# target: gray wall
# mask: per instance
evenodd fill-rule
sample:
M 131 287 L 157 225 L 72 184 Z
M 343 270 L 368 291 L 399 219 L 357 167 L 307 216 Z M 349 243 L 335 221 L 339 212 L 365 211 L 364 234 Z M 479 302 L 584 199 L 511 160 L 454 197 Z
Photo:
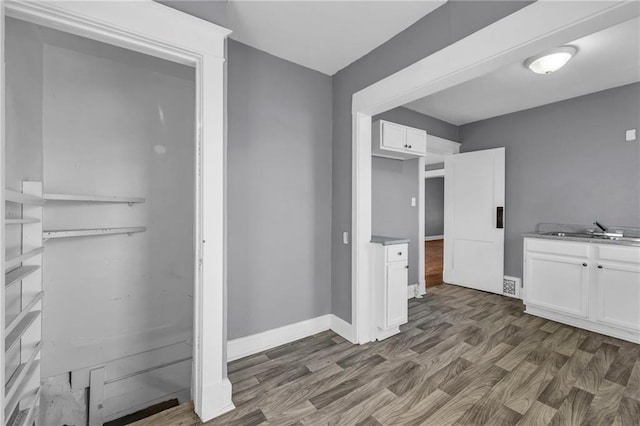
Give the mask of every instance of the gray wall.
M 157 2 L 218 25 L 226 27 L 228 22 L 227 7 L 227 0 L 153 0 Z
M 228 338 L 233 339 L 331 313 L 331 77 L 283 60 L 230 39 L 228 57 L 228 127 Z
M 337 73 L 333 77 L 333 86 L 332 219 L 332 312 L 347 321 L 351 322 L 351 246 L 342 244 L 342 231 L 351 231 L 351 186 L 352 172 L 351 163 L 352 145 L 351 100 L 354 93 L 407 66 L 526 6 L 531 2 L 517 1 L 449 1 L 382 45 Z
M 420 259 L 419 252 L 424 236 L 419 234 L 419 208 L 411 205 L 411 198 L 415 197 L 419 201 L 419 163 L 417 159 L 403 161 L 399 160 L 377 157 L 372 157 L 372 234 L 410 239 L 409 248 L 409 284 L 420 283 L 419 266 Z M 425 130 L 430 134 L 449 139 L 458 139 L 458 127 L 440 120 L 419 113 L 405 108 L 399 107 L 373 117 L 373 121 L 381 119 Z
M 625 129 L 640 128 L 640 82 L 544 106 L 461 126 L 462 152 L 506 146 L 505 255 L 505 274 L 522 278 L 522 233 L 534 230 L 537 223 L 548 222 L 590 224 L 596 219 L 605 224 L 640 226 L 640 142 L 625 142 Z
M 444 178 L 440 177 L 434 178 L 425 179 L 425 236 L 434 236 L 443 235 L 444 227 Z
M 228 40 L 228 168 L 227 172 L 228 216 L 228 243 L 227 332 L 228 340 L 241 337 L 323 315 L 331 312 L 331 135 L 332 81 L 331 77 L 273 56 L 233 40 Z M 210 22 L 227 26 L 227 1 L 188 1 L 164 0 L 159 2 Z
M 409 239 L 409 285 L 419 283 L 419 272 L 418 263 L 419 257 L 418 206 L 411 207 L 411 198 L 415 197 L 418 201 L 419 164 L 417 159 L 403 161 L 399 160 L 376 157 L 372 157 L 372 234 L 377 235 L 404 238 Z

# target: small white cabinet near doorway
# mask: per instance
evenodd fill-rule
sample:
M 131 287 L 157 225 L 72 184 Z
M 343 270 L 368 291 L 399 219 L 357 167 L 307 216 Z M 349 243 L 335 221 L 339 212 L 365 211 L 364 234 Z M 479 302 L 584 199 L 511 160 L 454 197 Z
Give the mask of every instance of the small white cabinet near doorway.
M 399 326 L 408 322 L 408 244 L 404 242 L 397 244 L 391 244 L 377 243 L 373 244 L 374 260 L 373 265 L 374 303 L 375 307 L 374 312 L 375 319 L 374 323 L 376 328 L 373 334 L 378 341 L 399 333 Z
M 426 131 L 383 120 L 378 120 L 373 123 L 372 144 L 372 155 L 380 157 L 405 160 L 425 156 L 427 151 L 427 135 Z
M 529 238 L 524 239 L 524 301 L 526 305 L 526 312 L 556 321 L 634 342 L 640 344 L 640 247 Z

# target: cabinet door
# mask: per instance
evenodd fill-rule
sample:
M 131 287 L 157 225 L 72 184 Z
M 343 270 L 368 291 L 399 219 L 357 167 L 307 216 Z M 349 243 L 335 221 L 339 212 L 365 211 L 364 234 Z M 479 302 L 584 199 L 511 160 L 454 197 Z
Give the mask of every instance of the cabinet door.
M 525 295 L 524 299 L 526 304 L 536 306 L 579 317 L 587 317 L 589 276 L 588 259 L 583 259 L 528 252 L 525 260 L 526 264 L 525 279 Z
M 386 302 L 384 307 L 385 313 L 385 328 L 396 326 L 407 322 L 408 314 L 408 298 L 407 294 L 408 280 L 408 270 L 406 262 L 395 262 L 387 265 L 386 296 Z
M 420 155 L 426 155 L 426 132 L 420 130 L 407 128 L 407 132 L 406 141 L 407 147 L 407 151 Z
M 406 140 L 406 127 L 387 122 L 382 122 L 382 147 L 387 148 L 401 150 L 405 150 Z
M 640 265 L 630 263 L 599 261 L 596 271 L 595 280 L 597 303 L 597 321 L 618 327 L 622 327 L 636 331 L 640 331 Z

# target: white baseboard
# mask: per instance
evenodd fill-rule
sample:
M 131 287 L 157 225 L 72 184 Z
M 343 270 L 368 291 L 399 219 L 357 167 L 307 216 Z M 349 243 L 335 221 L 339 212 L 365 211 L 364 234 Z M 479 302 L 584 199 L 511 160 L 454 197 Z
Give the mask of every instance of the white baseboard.
M 424 241 L 428 241 L 439 240 L 444 239 L 444 235 L 435 235 L 431 236 L 426 236 L 424 237 Z
M 231 361 L 279 346 L 329 329 L 331 325 L 331 314 L 321 316 L 252 335 L 227 341 L 227 360 Z
M 281 345 L 319 333 L 330 329 L 350 342 L 355 343 L 353 328 L 351 324 L 332 314 L 329 314 L 248 336 L 231 340 L 227 342 L 227 361 L 232 361 L 257 353 L 274 348 Z
M 425 293 L 426 295 L 425 287 L 423 284 L 419 283 L 415 283 L 408 286 L 408 299 L 415 298 L 421 298 Z
M 331 330 L 347 340 L 352 343 L 357 343 L 355 337 L 354 329 L 352 325 L 341 318 L 335 315 L 331 315 Z

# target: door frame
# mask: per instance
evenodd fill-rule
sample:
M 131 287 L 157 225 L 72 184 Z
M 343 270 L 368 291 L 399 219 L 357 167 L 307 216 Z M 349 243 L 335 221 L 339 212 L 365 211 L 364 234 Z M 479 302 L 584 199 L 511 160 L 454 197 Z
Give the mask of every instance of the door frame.
M 195 101 L 195 135 L 196 155 L 194 159 L 195 177 L 194 288 L 194 342 L 191 392 L 195 410 L 202 420 L 206 421 L 234 408 L 231 398 L 231 384 L 227 377 L 226 361 L 226 220 L 225 216 L 226 120 L 226 39 L 231 32 L 225 28 L 194 17 L 150 0 L 83 2 L 39 2 L 23 0 L 0 0 L 0 36 L 4 48 L 5 16 L 11 17 L 193 67 L 195 71 L 196 92 Z M 1 146 L 4 151 L 4 106 L 5 98 L 4 73 L 2 71 L 0 92 L 2 112 Z M 3 154 L 0 166 L 0 177 L 5 171 Z M 2 355 L 2 374 L 4 374 L 4 348 L 0 348 Z M 2 205 L 0 213 L 4 207 L 4 191 L 0 191 Z M 0 240 L 4 241 L 4 225 L 0 229 Z M 4 410 L 0 410 L 0 423 L 4 424 Z M 4 255 L 1 255 L 0 264 L 4 272 Z M 0 178 L 0 188 L 4 188 L 4 179 Z M 0 52 L 4 61 L 4 49 Z M 0 399 L 4 406 L 4 395 Z M 4 290 L 4 281 L 0 287 Z
M 440 177 L 444 177 L 444 168 L 426 171 L 426 161 L 430 155 L 448 156 L 459 153 L 461 144 L 458 142 L 427 134 L 427 151 L 425 157 L 420 157 L 418 178 L 419 180 L 418 193 L 419 205 L 419 237 L 420 235 L 419 252 L 419 291 L 416 296 L 421 296 L 426 293 L 425 264 L 425 243 L 426 214 L 425 179 Z
M 627 0 L 611 2 L 563 2 L 541 1 L 535 2 L 423 59 L 355 93 L 352 98 L 352 171 L 351 230 L 352 234 L 351 273 L 351 334 L 358 343 L 362 344 L 372 341 L 373 306 L 370 285 L 371 260 L 372 251 L 370 247 L 371 229 L 371 137 L 373 116 L 477 77 L 541 52 L 637 16 L 639 7 L 637 2 Z

